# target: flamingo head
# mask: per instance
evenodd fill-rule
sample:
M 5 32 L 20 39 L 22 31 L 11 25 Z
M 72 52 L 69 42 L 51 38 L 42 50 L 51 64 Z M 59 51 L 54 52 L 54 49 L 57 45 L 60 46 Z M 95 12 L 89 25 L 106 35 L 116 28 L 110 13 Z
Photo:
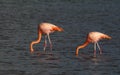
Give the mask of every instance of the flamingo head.
M 56 26 L 58 27 L 52 27 L 54 28 L 51 30 L 56 31 L 62 32 L 63 30 L 64 32 L 63 28 Z

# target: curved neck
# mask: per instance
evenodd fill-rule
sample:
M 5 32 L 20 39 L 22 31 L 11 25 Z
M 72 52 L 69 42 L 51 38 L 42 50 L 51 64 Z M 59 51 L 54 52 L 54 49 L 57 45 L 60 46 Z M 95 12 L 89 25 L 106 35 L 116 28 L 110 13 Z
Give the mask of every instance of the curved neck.
M 38 36 L 37 40 L 31 42 L 30 47 L 31 54 L 33 51 L 34 53 L 33 45 L 39 43 L 41 41 L 42 31 L 41 33 L 40 29 L 38 29 Z
M 81 45 L 77 47 L 76 51 L 76 55 L 78 55 L 79 49 L 86 47 L 89 43 L 89 41 L 87 41 Z

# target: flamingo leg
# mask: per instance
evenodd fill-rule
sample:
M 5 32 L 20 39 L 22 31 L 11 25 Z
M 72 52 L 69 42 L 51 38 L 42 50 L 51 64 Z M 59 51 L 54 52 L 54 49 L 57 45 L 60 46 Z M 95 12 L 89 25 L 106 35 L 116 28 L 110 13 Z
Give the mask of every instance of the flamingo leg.
M 97 41 L 97 46 L 100 52 L 101 55 L 102 53 L 102 51 Z
M 52 43 L 50 37 L 50 36 L 51 35 L 47 34 L 48 35 L 48 39 L 50 44 L 50 48 L 52 51 Z
M 96 43 L 94 43 L 94 57 L 96 57 Z
M 47 36 L 45 34 L 45 36 L 44 40 L 45 38 L 44 43 L 44 51 L 45 51 L 47 46 L 47 42 L 46 38 Z

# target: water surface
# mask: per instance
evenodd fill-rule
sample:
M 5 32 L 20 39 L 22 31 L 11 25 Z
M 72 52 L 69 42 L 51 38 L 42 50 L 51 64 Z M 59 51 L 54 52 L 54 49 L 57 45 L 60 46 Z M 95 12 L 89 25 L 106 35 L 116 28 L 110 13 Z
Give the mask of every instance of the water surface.
M 1 29 L 0 36 L 0 75 L 119 75 L 120 73 L 120 45 L 119 47 L 120 39 L 119 33 L 120 31 L 120 9 L 120 1 L 118 0 L 105 1 L 103 0 L 91 0 L 93 1 L 87 0 L 50 0 L 52 1 L 46 0 L 19 0 L 21 1 L 15 0 L 3 0 L 1 1 L 0 2 L 0 31 Z M 51 34 L 51 39 L 53 43 L 53 49 L 51 52 L 49 49 L 49 45 L 46 51 L 46 54 L 43 50 L 43 47 L 44 37 L 42 37 L 42 41 L 38 44 L 34 45 L 35 52 L 34 54 L 30 54 L 29 49 L 29 43 L 37 38 L 37 25 L 42 22 L 48 22 L 52 23 L 61 27 L 66 31 L 62 32 L 58 32 Z M 98 31 L 109 35 L 113 38 L 110 40 L 104 40 L 99 42 L 103 50 L 103 54 L 99 56 L 99 52 L 97 52 L 97 58 L 93 58 L 93 44 L 91 44 L 85 48 L 80 50 L 79 55 L 75 57 L 75 51 L 76 47 L 84 42 L 86 37 L 87 33 L 93 31 Z

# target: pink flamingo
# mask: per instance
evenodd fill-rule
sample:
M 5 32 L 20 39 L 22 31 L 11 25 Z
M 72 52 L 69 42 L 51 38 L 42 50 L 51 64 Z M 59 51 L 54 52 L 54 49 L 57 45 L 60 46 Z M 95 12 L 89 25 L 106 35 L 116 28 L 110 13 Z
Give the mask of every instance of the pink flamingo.
M 79 49 L 86 47 L 89 43 L 94 43 L 94 57 L 96 57 L 96 44 L 100 52 L 101 55 L 102 53 L 102 51 L 98 43 L 99 40 L 104 39 L 111 39 L 111 37 L 105 34 L 98 32 L 90 32 L 87 36 L 86 41 L 81 45 L 77 47 L 76 51 L 76 55 L 78 55 Z
M 47 34 L 45 36 L 44 47 L 44 51 L 45 51 L 47 43 L 46 38 L 47 36 L 50 44 L 51 51 L 52 49 L 52 43 L 50 39 L 50 35 L 49 34 L 54 32 L 55 31 L 59 31 L 60 32 L 64 30 L 62 28 L 50 23 L 42 23 L 38 25 L 38 36 L 37 40 L 31 42 L 30 45 L 30 52 L 33 53 L 34 52 L 33 45 L 38 43 L 42 40 L 41 39 L 42 34 Z

